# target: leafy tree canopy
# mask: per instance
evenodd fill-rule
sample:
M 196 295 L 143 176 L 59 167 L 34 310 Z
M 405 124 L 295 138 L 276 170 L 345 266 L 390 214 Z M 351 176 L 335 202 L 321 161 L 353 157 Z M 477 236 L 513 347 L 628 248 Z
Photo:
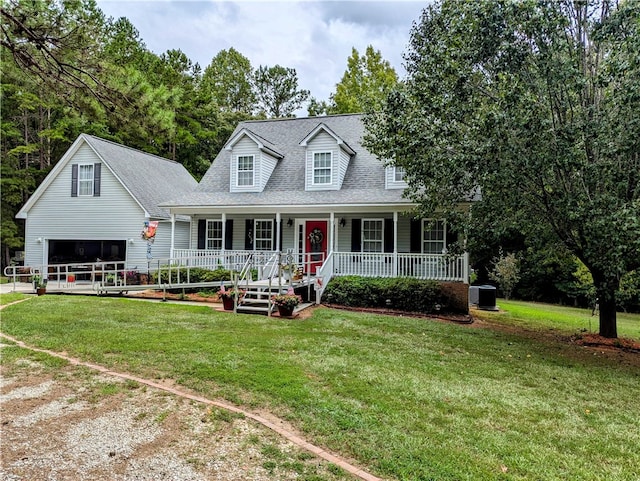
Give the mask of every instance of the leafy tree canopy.
M 550 0 L 539 2 L 498 0 L 490 2 L 465 2 L 442 0 L 425 9 L 419 22 L 414 25 L 405 59 L 408 75 L 407 82 L 390 95 L 382 112 L 367 116 L 367 146 L 379 156 L 405 168 L 409 197 L 421 205 L 422 214 L 430 215 L 440 208 L 448 218 L 471 225 L 467 215 L 460 212 L 459 202 L 480 191 L 483 199 L 471 208 L 471 216 L 480 209 L 493 220 L 496 229 L 515 227 L 526 236 L 548 235 L 565 245 L 591 272 L 600 302 L 600 335 L 617 337 L 615 295 L 622 276 L 640 266 L 640 2 Z
M 273 67 L 261 66 L 256 70 L 254 77 L 254 87 L 260 111 L 271 118 L 290 117 L 309 98 L 310 93 L 308 90 L 298 89 L 298 80 L 296 70 L 292 68 L 287 68 L 277 65 Z

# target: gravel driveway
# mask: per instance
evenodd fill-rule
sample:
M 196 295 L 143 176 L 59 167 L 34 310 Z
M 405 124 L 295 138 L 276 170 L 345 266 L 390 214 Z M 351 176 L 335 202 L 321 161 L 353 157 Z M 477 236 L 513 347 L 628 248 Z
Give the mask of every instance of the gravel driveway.
M 0 385 L 1 456 L 0 477 L 1 481 L 76 480 L 116 481 L 285 480 L 350 480 L 355 479 L 335 465 L 320 459 L 285 440 L 270 430 L 242 416 L 175 396 L 153 388 L 72 365 L 46 355 L 27 351 L 5 341 L 1 346 Z

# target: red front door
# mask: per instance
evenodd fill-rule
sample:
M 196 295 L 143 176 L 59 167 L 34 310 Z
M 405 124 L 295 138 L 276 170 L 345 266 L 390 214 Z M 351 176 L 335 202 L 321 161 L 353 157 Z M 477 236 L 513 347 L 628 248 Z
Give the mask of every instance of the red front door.
M 311 274 L 316 274 L 316 268 L 321 266 L 327 256 L 328 236 L 327 227 L 328 221 L 306 221 L 305 226 L 305 271 Z

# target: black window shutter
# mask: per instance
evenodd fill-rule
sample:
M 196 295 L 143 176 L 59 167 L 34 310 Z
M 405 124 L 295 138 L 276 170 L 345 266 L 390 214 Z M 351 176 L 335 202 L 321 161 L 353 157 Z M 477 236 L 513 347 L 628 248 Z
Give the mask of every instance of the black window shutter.
M 445 230 L 446 246 L 448 252 L 450 246 L 456 242 L 458 241 L 458 236 L 457 232 L 453 229 L 449 230 L 447 225 L 445 222 L 444 227 Z
M 254 231 L 253 233 L 254 225 L 254 219 L 246 219 L 245 224 L 245 250 L 253 250 L 254 242 Z
M 422 245 L 422 223 L 421 219 L 411 219 L 410 228 L 410 253 L 422 253 L 421 243 Z
M 361 219 L 352 219 L 351 240 L 351 252 L 362 252 L 361 233 Z
M 78 193 L 78 164 L 72 164 L 72 175 L 71 192 L 71 196 L 73 197 L 77 197 Z
M 224 239 L 225 248 L 230 250 L 234 248 L 232 247 L 233 241 L 233 219 L 228 219 L 226 220 L 225 231 L 225 241 Z
M 393 219 L 384 219 L 384 244 L 383 248 L 385 253 L 394 252 L 394 224 Z
M 200 219 L 198 222 L 198 249 L 205 249 L 206 247 L 206 219 Z
M 283 224 L 282 218 L 279 226 L 280 234 L 280 240 L 278 248 L 279 251 L 282 251 L 283 241 Z
M 101 184 L 101 165 L 100 163 L 96 163 L 95 165 L 94 163 L 94 183 L 93 196 L 98 197 L 96 196 L 100 196 Z

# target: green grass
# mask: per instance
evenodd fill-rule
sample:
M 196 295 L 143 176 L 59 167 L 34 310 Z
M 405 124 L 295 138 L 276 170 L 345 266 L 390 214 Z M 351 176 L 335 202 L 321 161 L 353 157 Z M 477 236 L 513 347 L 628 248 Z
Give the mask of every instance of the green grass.
M 640 362 L 630 357 L 619 357 L 525 333 L 496 330 L 411 318 L 380 316 L 319 308 L 308 320 L 286 320 L 216 312 L 207 307 L 164 304 L 108 298 L 45 296 L 4 309 L 2 330 L 27 342 L 150 378 L 170 378 L 204 396 L 225 398 L 252 408 L 267 409 L 291 422 L 311 441 L 352 459 L 380 476 L 404 480 L 568 480 L 636 480 L 640 469 L 640 418 L 637 413 L 640 382 Z M 273 469 L 280 462 L 275 452 L 268 461 Z
M 497 304 L 502 312 L 482 311 L 474 311 L 474 315 L 482 318 L 520 327 L 539 329 L 555 329 L 567 332 L 578 332 L 583 331 L 598 332 L 599 327 L 598 314 L 592 316 L 592 310 L 557 305 L 511 300 L 498 299 Z M 618 312 L 617 319 L 618 336 L 627 338 L 640 340 L 640 314 L 624 313 Z
M 26 295 L 18 292 L 13 292 L 9 293 L 4 293 L 0 294 L 0 305 L 6 305 L 16 301 L 28 298 L 29 296 Z

